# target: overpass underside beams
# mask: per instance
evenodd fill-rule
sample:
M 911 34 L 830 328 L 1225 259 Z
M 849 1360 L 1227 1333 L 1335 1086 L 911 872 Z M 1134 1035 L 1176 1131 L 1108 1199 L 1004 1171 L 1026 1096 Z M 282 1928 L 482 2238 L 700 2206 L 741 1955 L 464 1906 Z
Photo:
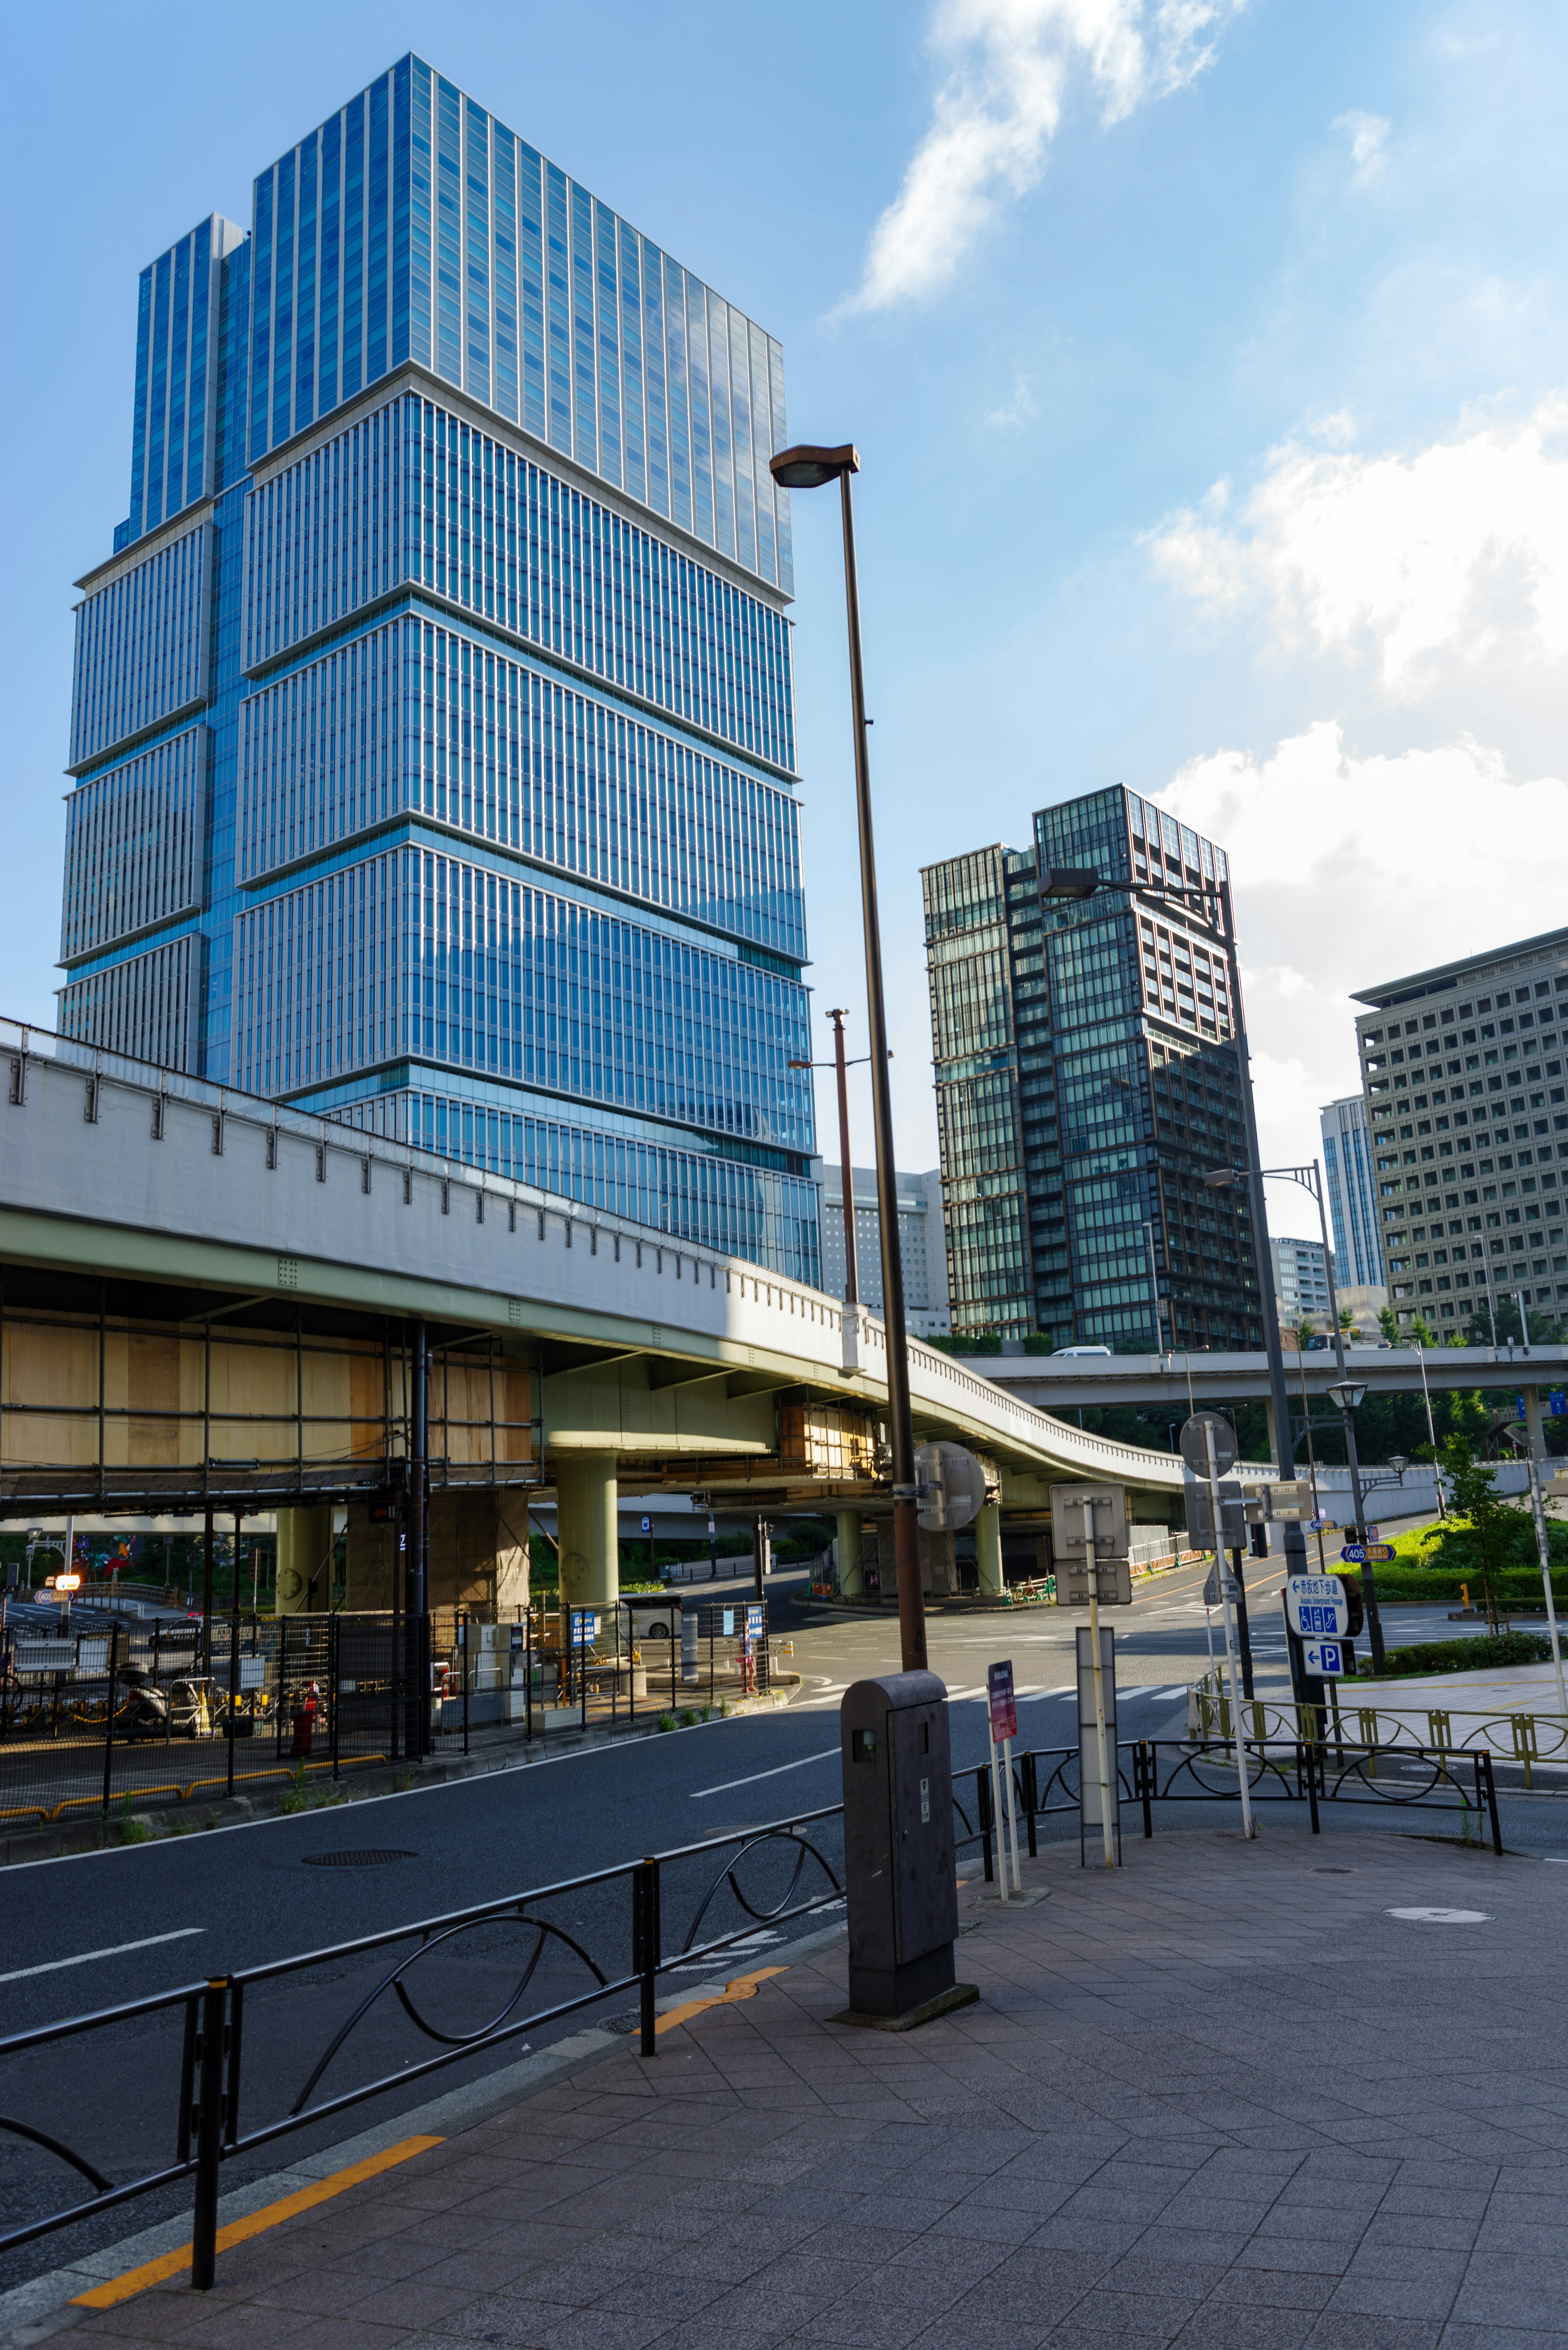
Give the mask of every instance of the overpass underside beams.
M 0 1293 L 0 1516 L 88 1508 L 141 1513 L 268 1510 L 393 1493 L 405 1479 L 409 1454 L 410 1328 L 400 1321 L 375 1326 L 277 1299 L 137 1295 L 137 1284 L 5 1269 Z M 537 1484 L 540 1476 L 536 1371 L 516 1343 L 485 1332 L 439 1339 L 430 1358 L 428 1461 L 434 1488 Z

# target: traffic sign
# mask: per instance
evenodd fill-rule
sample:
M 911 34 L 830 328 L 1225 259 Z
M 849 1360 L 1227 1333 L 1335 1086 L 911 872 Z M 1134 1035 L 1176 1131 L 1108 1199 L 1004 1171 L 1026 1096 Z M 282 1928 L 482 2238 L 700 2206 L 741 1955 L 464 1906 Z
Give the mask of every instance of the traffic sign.
M 640 1521 L 640 1531 L 645 1535 L 649 1534 L 651 1531 L 651 1517 L 648 1514 L 642 1514 Z
M 1310 1640 L 1346 1635 L 1350 1627 L 1350 1611 L 1343 1581 L 1338 1576 L 1305 1575 L 1289 1577 L 1283 1594 L 1287 1627 L 1300 1638 Z
M 1017 1735 L 1017 1721 L 1012 1662 L 1008 1660 L 991 1664 L 987 1677 L 991 1734 L 992 1743 L 1000 1743 Z
M 1343 1546 L 1341 1553 L 1342 1562 L 1348 1564 L 1362 1565 L 1366 1563 L 1367 1555 L 1367 1546 L 1360 1544 L 1349 1544 Z
M 918 1448 L 915 1458 L 919 1525 L 929 1531 L 956 1531 L 970 1525 L 985 1503 L 986 1480 L 982 1465 L 965 1447 L 940 1440 Z
M 1200 1477 L 1210 1473 L 1209 1434 L 1212 1433 L 1214 1474 L 1221 1475 L 1231 1467 L 1236 1458 L 1236 1437 L 1231 1423 L 1219 1413 L 1200 1412 L 1192 1414 L 1183 1424 L 1179 1440 L 1181 1454 L 1188 1466 Z
M 1394 1544 L 1369 1541 L 1362 1547 L 1365 1560 L 1374 1563 L 1384 1564 L 1392 1562 L 1396 1555 Z
M 1310 1531 L 1326 1533 L 1337 1531 L 1337 1522 L 1325 1515 L 1316 1515 L 1310 1520 Z
M 1203 1590 L 1203 1603 L 1206 1608 L 1214 1608 L 1221 1605 L 1221 1595 L 1234 1606 L 1241 1598 L 1241 1584 L 1232 1571 L 1227 1565 L 1221 1584 L 1217 1563 L 1210 1570 Z
M 1345 1669 L 1345 1647 L 1338 1639 L 1325 1639 L 1305 1645 L 1304 1655 L 1307 1673 L 1314 1678 L 1336 1679 L 1344 1676 Z

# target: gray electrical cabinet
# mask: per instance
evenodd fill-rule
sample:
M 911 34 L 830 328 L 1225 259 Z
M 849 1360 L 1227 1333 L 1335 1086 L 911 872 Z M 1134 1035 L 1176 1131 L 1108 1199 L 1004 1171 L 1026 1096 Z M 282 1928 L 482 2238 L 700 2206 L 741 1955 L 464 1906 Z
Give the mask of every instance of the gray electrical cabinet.
M 907 1672 L 856 1682 L 846 1692 L 840 1707 L 850 2013 L 868 2020 L 916 2020 L 933 2002 L 956 2005 L 954 1947 L 958 1926 L 949 1723 L 944 1683 L 930 1672 Z

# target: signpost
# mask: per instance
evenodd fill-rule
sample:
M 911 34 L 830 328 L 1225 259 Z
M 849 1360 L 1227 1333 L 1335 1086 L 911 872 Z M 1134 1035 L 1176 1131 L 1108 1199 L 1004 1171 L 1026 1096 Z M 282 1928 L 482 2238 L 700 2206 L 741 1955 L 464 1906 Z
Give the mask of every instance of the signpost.
M 1347 1637 L 1351 1627 L 1351 1607 L 1343 1578 L 1331 1575 L 1300 1575 L 1289 1578 L 1282 1594 L 1291 1660 L 1293 1683 L 1299 1705 L 1324 1706 L 1323 1683 L 1354 1676 L 1354 1649 Z M 1345 1559 L 1357 1563 L 1358 1546 L 1347 1545 Z
M 1064 1567 L 1067 1570 L 1068 1604 L 1088 1604 L 1096 1755 L 1096 1773 L 1105 1866 L 1117 1866 L 1119 1858 L 1114 1829 L 1114 1748 L 1107 1745 L 1105 1662 L 1098 1612 L 1102 1597 L 1113 1604 L 1130 1604 L 1130 1555 L 1125 1490 L 1117 1486 L 1055 1486 L 1052 1488 L 1053 1541 L 1057 1565 L 1059 1605 Z M 1078 1588 L 1075 1588 L 1075 1551 L 1082 1556 Z M 1082 1683 L 1082 1639 L 1080 1635 L 1080 1687 Z M 1102 1546 L 1107 1555 L 1102 1563 L 1099 1553 Z M 1081 1768 L 1081 1813 L 1084 1801 Z
M 957 1531 L 970 1524 L 985 1503 L 986 1476 L 981 1462 L 964 1448 L 944 1440 L 919 1446 L 915 1454 L 919 1526 L 929 1531 Z
M 1190 1415 L 1181 1430 L 1180 1446 L 1184 1461 L 1207 1484 L 1211 1523 L 1217 1529 L 1224 1526 L 1220 1479 L 1235 1460 L 1235 1435 L 1229 1422 L 1217 1414 L 1205 1412 Z M 1233 1578 L 1217 1574 L 1220 1564 L 1217 1547 L 1216 1568 L 1225 1640 L 1226 1668 L 1236 1740 L 1239 1788 L 1245 1836 L 1250 1839 L 1256 1835 L 1250 1798 L 1245 1742 L 1242 1733 L 1241 1693 L 1238 1677 L 1234 1607 L 1229 1586 Z
M 987 1673 L 988 1720 L 993 1817 L 996 1823 L 998 1874 L 1002 1901 L 1008 1901 L 1008 1843 L 1011 1846 L 1012 1887 L 1022 1892 L 1016 1820 L 1012 1794 L 1010 1744 L 1018 1731 L 1012 1660 L 992 1663 Z M 1006 1842 L 1003 1832 L 1003 1815 L 1001 1794 L 1005 1788 Z M 1001 1752 L 1001 1773 L 999 1782 L 998 1749 Z

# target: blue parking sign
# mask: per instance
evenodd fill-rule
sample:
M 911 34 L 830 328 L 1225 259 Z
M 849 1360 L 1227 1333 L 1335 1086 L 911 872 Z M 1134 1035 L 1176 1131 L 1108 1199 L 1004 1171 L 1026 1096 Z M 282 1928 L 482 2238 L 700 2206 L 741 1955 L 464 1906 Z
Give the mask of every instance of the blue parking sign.
M 1306 1669 L 1309 1674 L 1318 1678 L 1337 1679 L 1344 1677 L 1345 1669 L 1345 1645 L 1335 1638 L 1307 1643 L 1304 1652 Z

